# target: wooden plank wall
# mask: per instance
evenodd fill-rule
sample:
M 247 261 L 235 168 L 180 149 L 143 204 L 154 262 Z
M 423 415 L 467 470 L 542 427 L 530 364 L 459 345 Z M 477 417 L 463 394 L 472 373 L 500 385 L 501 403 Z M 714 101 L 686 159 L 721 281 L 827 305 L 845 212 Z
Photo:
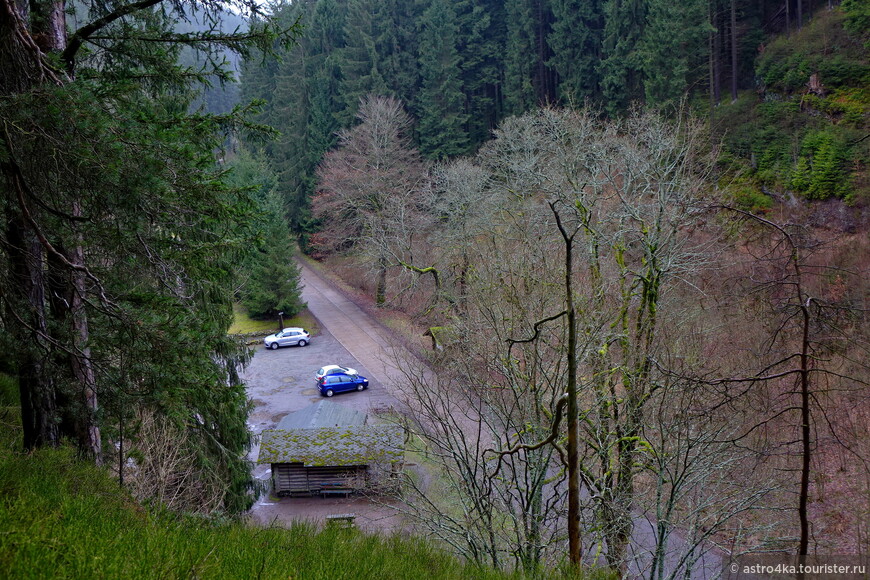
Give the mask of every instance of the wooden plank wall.
M 309 495 L 321 493 L 348 493 L 358 488 L 366 473 L 366 466 L 343 466 L 339 467 L 317 466 L 305 467 L 302 463 L 282 464 L 272 464 L 273 491 L 278 495 Z

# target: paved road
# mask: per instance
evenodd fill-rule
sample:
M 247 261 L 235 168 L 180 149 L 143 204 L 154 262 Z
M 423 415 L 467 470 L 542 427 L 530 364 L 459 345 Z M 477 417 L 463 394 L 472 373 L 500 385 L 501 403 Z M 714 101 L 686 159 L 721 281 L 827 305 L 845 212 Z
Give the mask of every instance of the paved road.
M 274 428 L 283 417 L 322 399 L 316 386 L 314 376 L 318 368 L 327 364 L 337 364 L 354 368 L 371 381 L 368 390 L 335 395 L 330 401 L 362 411 L 368 412 L 399 405 L 393 395 L 393 381 L 398 373 L 393 365 L 387 362 L 394 351 L 384 330 L 309 267 L 302 266 L 303 298 L 308 302 L 310 311 L 320 322 L 320 331 L 306 347 L 287 347 L 269 351 L 261 345 L 256 346 L 254 357 L 242 374 L 254 408 L 248 420 L 249 429 L 257 436 L 265 429 Z M 372 531 L 393 531 L 402 524 L 393 512 L 383 506 L 374 505 L 362 498 L 275 498 L 265 494 L 251 510 L 251 518 L 264 526 L 275 522 L 286 524 L 299 519 L 322 521 L 326 515 L 340 513 L 356 513 L 358 527 Z M 254 477 L 267 483 L 270 478 L 269 465 L 255 465 Z M 248 458 L 255 462 L 260 449 L 255 445 Z
M 302 408 L 321 399 L 314 383 L 314 374 L 319 367 L 329 363 L 354 367 L 372 383 L 367 391 L 336 395 L 332 400 L 359 410 L 370 411 L 399 405 L 395 395 L 404 378 L 395 360 L 408 360 L 409 355 L 403 347 L 397 345 L 389 332 L 307 265 L 300 264 L 304 298 L 310 311 L 319 320 L 321 331 L 306 348 L 290 347 L 273 351 L 258 347 L 254 359 L 243 375 L 255 407 L 248 424 L 254 434 L 273 427 L 288 413 Z M 402 524 L 387 508 L 372 505 L 362 499 L 284 498 L 280 500 L 264 496 L 252 510 L 253 518 L 263 524 L 278 521 L 287 523 L 298 518 L 321 520 L 326 514 L 352 512 L 357 514 L 357 522 L 360 527 L 374 531 L 393 531 Z M 644 517 L 635 517 L 635 527 L 630 550 L 637 559 L 630 568 L 640 578 L 655 543 L 654 525 Z M 721 559 L 709 552 L 693 568 L 694 578 L 716 578 L 721 570 Z M 256 467 L 255 476 L 264 480 L 269 479 L 269 466 Z M 670 548 L 678 553 L 685 540 L 675 533 Z M 673 567 L 675 554 L 668 558 L 668 567 Z M 259 449 L 254 449 L 250 457 L 255 460 Z
M 370 376 L 376 378 L 384 388 L 379 391 L 384 397 L 372 401 L 373 406 L 380 404 L 387 406 L 395 403 L 395 386 L 403 380 L 403 376 L 396 366 L 396 360 L 407 360 L 410 355 L 401 346 L 397 346 L 391 334 L 351 301 L 340 291 L 336 289 L 307 265 L 301 263 L 301 277 L 304 284 L 303 298 L 308 304 L 309 310 L 319 321 L 340 343 L 359 364 L 368 369 Z

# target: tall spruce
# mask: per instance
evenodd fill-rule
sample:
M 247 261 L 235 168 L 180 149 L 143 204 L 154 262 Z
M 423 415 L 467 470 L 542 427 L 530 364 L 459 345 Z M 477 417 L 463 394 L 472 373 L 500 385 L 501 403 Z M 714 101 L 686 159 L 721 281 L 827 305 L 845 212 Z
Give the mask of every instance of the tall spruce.
M 537 97 L 533 80 L 537 62 L 536 37 L 536 24 L 530 0 L 507 0 L 505 6 L 507 25 L 507 33 L 505 47 L 504 91 L 505 109 L 508 114 L 518 115 L 533 108 L 537 103 Z
M 599 66 L 604 104 L 607 111 L 611 114 L 623 112 L 634 102 L 641 102 L 644 97 L 644 80 L 642 67 L 637 50 L 644 34 L 647 15 L 647 0 L 610 0 L 606 7 L 602 60 Z
M 666 0 L 648 0 L 648 14 L 643 36 L 637 48 L 640 68 L 643 74 L 645 103 L 652 106 L 674 105 L 688 92 L 692 79 L 701 77 L 707 64 L 706 58 L 708 26 L 706 22 L 707 0 L 686 0 L 677 4 Z
M 387 93 L 387 85 L 381 70 L 382 65 L 376 46 L 381 27 L 387 24 L 377 22 L 379 1 L 374 0 L 349 0 L 347 19 L 345 29 L 345 45 L 340 54 L 340 66 L 342 74 L 342 83 L 341 92 L 344 103 L 344 110 L 338 115 L 342 126 L 348 126 L 355 117 L 361 99 L 368 94 L 378 94 L 383 95 Z
M 424 156 L 433 159 L 443 159 L 468 152 L 468 139 L 465 131 L 466 117 L 460 75 L 460 59 L 456 49 L 457 29 L 456 17 L 450 2 L 446 0 L 434 0 L 424 15 L 420 37 L 420 66 L 422 86 L 417 103 L 419 149 Z
M 240 152 L 230 165 L 229 183 L 240 188 L 248 188 L 251 192 L 251 200 L 255 205 L 255 214 L 251 224 L 256 233 L 254 250 L 238 268 L 241 273 L 238 294 L 251 317 L 257 319 L 275 319 L 280 311 L 289 318 L 304 309 L 298 268 L 294 261 L 295 243 L 286 218 L 285 203 L 277 190 L 277 179 L 264 162 L 247 152 Z
M 601 58 L 604 23 L 604 0 L 553 0 L 552 5 L 554 19 L 552 30 L 547 39 L 554 54 L 547 63 L 559 74 L 559 98 L 566 103 L 582 104 L 586 99 L 597 100 L 601 94 L 598 65 Z
M 230 76 L 228 69 L 196 70 L 178 65 L 179 47 L 188 45 L 212 55 L 199 62 L 218 63 L 222 47 L 244 52 L 251 41 L 268 50 L 276 39 L 285 45 L 293 33 L 260 21 L 248 35 L 218 33 L 217 18 L 229 3 L 177 4 L 176 9 L 207 9 L 216 25 L 203 33 L 179 33 L 172 30 L 175 16 L 156 1 L 120 6 L 97 3 L 88 6 L 96 19 L 72 31 L 62 2 L 44 2 L 31 12 L 12 0 L 0 3 L 0 67 L 4 72 L 0 86 L 0 183 L 7 193 L 1 206 L 6 226 L 1 234 L 2 324 L 15 346 L 4 354 L 19 379 L 25 447 L 57 446 L 65 437 L 75 441 L 81 453 L 97 462 L 117 456 L 123 474 L 125 442 L 137 443 L 134 419 L 144 413 L 155 414 L 187 433 L 185 453 L 195 458 L 192 474 L 180 487 L 215 490 L 211 498 L 185 508 L 241 511 L 250 506 L 253 483 L 245 456 L 251 442 L 246 423 L 248 404 L 236 370 L 246 351 L 225 333 L 230 321 L 234 267 L 247 249 L 252 206 L 246 193 L 227 186 L 215 159 L 224 132 L 244 122 L 237 114 L 215 116 L 187 114 L 192 96 L 189 80 Z M 161 441 L 170 449 L 178 441 Z
M 471 145 L 475 148 L 491 138 L 492 132 L 504 115 L 504 100 L 503 85 L 506 26 L 503 3 L 495 0 L 460 0 L 453 3 L 459 28 L 457 43 L 459 53 L 461 57 L 462 81 L 467 117 L 467 132 Z

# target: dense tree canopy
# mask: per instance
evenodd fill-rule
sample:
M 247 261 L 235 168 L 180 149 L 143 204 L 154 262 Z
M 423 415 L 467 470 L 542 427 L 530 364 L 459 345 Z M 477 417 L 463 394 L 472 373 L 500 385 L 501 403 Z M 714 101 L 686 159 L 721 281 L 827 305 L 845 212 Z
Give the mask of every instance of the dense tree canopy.
M 0 178 L 4 227 L 0 233 L 4 359 L 19 381 L 25 449 L 57 445 L 68 438 L 96 462 L 117 460 L 122 469 L 131 448 L 140 453 L 140 466 L 148 465 L 147 450 L 184 445 L 188 463 L 176 466 L 178 479 L 167 482 L 191 499 L 184 509 L 246 510 L 253 484 L 244 455 L 251 441 L 246 422 L 248 403 L 236 370 L 247 354 L 227 333 L 236 270 L 257 232 L 257 203 L 245 190 L 229 187 L 215 157 L 227 132 L 243 123 L 242 110 L 221 116 L 188 114 L 192 81 L 229 77 L 222 55 L 225 48 L 244 53 L 257 41 L 262 51 L 289 40 L 291 32 L 260 21 L 246 34 L 217 32 L 221 12 L 230 8 L 229 2 L 93 2 L 78 7 L 78 20 L 69 19 L 62 2 L 19 3 L 4 0 L 0 6 L 0 120 Z M 186 434 L 152 442 L 136 426 L 146 415 L 171 428 L 154 432 Z M 175 32 L 173 22 L 193 13 L 209 25 L 206 32 Z M 178 59 L 182 46 L 198 51 L 197 65 L 185 66 Z
M 783 74 L 793 81 L 785 94 L 775 87 L 770 102 L 793 101 L 805 93 L 813 71 L 824 77 L 820 112 L 836 119 L 839 109 L 867 108 L 858 94 L 832 95 L 833 83 L 860 87 L 866 55 L 834 70 L 817 67 L 818 58 L 835 50 L 849 55 L 862 37 L 863 4 L 849 1 L 831 11 L 822 0 L 686 0 L 682 2 L 655 0 L 572 1 L 568 0 L 417 0 L 409 3 L 390 0 L 320 0 L 278 4 L 275 14 L 288 21 L 301 17 L 306 24 L 305 36 L 281 64 L 257 57 L 247 62 L 243 77 L 243 92 L 268 100 L 261 120 L 274 123 L 285 137 L 266 151 L 277 172 L 287 177 L 283 191 L 290 208 L 293 229 L 305 239 L 318 225 L 309 219 L 309 203 L 314 190 L 315 166 L 333 144 L 335 129 L 353 126 L 360 96 L 371 94 L 400 98 L 417 120 L 414 142 L 424 156 L 437 161 L 478 150 L 502 120 L 547 105 L 597 105 L 611 117 L 624 116 L 635 103 L 671 111 L 687 100 L 714 116 L 724 110 L 721 131 L 729 136 L 745 129 L 731 124 L 750 125 L 730 105 L 741 91 L 759 89 L 756 61 L 764 57 L 775 34 L 801 34 L 834 14 L 849 13 L 846 25 L 855 39 L 840 47 L 834 29 L 816 33 L 805 58 L 795 60 Z M 784 142 L 802 141 L 807 130 L 785 128 L 769 158 L 763 151 L 772 141 L 759 130 L 751 137 L 755 151 L 748 152 L 743 142 L 733 151 L 768 184 L 791 187 L 814 197 L 849 196 L 848 178 L 836 184 L 824 183 L 824 171 L 840 171 L 861 155 L 845 144 L 861 136 L 849 134 L 820 153 L 808 142 L 799 168 Z M 821 168 L 813 178 L 811 164 L 816 157 Z

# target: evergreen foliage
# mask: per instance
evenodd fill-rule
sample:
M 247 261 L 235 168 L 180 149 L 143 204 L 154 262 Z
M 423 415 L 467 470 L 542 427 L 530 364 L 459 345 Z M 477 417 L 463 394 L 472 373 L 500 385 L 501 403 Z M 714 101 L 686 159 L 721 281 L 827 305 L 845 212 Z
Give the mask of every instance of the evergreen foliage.
M 504 63 L 503 67 L 505 112 L 509 115 L 519 115 L 537 106 L 535 90 L 533 83 L 536 61 L 536 26 L 531 4 L 528 0 L 505 0 L 506 33 Z
M 870 146 L 867 142 L 867 115 L 870 110 L 866 79 L 870 77 L 870 60 L 859 35 L 853 35 L 845 25 L 849 16 L 844 10 L 820 11 L 801 31 L 787 38 L 780 37 L 766 45 L 758 60 L 757 77 L 763 82 L 759 88 L 763 101 L 754 103 L 749 95 L 716 111 L 715 126 L 729 128 L 724 137 L 726 148 L 753 163 L 749 170 L 762 185 L 792 190 L 808 199 L 822 200 L 834 197 L 856 202 L 864 161 L 870 157 Z
M 581 104 L 587 99 L 598 101 L 601 96 L 597 69 L 601 54 L 604 19 L 604 2 L 600 0 L 552 0 L 554 16 L 553 30 L 547 39 L 554 52 L 549 63 L 560 76 L 559 95 L 564 102 Z
M 497 0 L 457 0 L 454 4 L 459 30 L 457 48 L 461 61 L 461 77 L 467 115 L 467 131 L 470 148 L 475 148 L 490 138 L 492 131 L 504 114 L 501 80 L 502 74 L 505 30 L 504 3 Z
M 342 74 L 341 94 L 344 101 L 344 108 L 341 112 L 342 121 L 345 126 L 355 117 L 361 98 L 368 94 L 386 94 L 388 90 L 386 82 L 380 69 L 382 65 L 377 49 L 378 40 L 383 31 L 389 26 L 390 22 L 378 19 L 380 8 L 384 3 L 377 0 L 348 0 L 348 13 L 345 26 L 345 44 L 340 53 L 340 66 Z
M 145 464 L 149 452 L 169 449 L 189 459 L 173 485 L 178 494 L 192 499 L 182 509 L 239 512 L 251 506 L 254 483 L 245 456 L 252 440 L 245 421 L 250 407 L 237 371 L 249 355 L 245 347 L 227 335 L 237 268 L 244 262 L 256 233 L 257 203 L 246 190 L 229 186 L 216 158 L 226 135 L 247 124 L 240 108 L 226 115 L 190 114 L 191 82 L 230 75 L 216 55 L 226 48 L 245 52 L 247 43 L 257 42 L 264 51 L 276 41 L 284 45 L 293 33 L 263 22 L 244 35 L 213 32 L 175 32 L 174 15 L 158 6 L 129 12 L 95 3 L 92 15 L 103 16 L 64 39 L 62 35 L 43 45 L 28 43 L 17 19 L 0 21 L 0 66 L 6 73 L 0 86 L 0 184 L 8 194 L 1 204 L 6 226 L 1 233 L 2 325 L 11 347 L 4 355 L 18 378 L 25 449 L 58 446 L 65 438 L 76 442 L 80 455 L 124 466 L 131 454 Z M 138 430 L 142 416 L 155 416 L 184 438 L 156 440 Z M 63 26 L 62 10 L 47 22 L 39 12 L 29 15 L 33 31 L 49 34 L 52 24 Z M 200 50 L 207 69 L 178 62 L 182 45 Z M 226 4 L 209 4 L 214 19 Z M 90 44 L 96 32 L 100 44 Z
M 640 54 L 640 49 L 647 22 L 648 0 L 611 0 L 606 6 L 602 59 L 599 66 L 600 80 L 605 107 L 609 113 L 616 114 L 627 109 L 631 103 L 642 101 L 644 93 L 643 76 L 643 64 Z
M 644 103 L 653 106 L 676 105 L 688 92 L 693 80 L 699 78 L 708 65 L 704 57 L 710 26 L 706 20 L 707 2 L 699 0 L 685 0 L 681 2 L 673 2 L 669 0 L 648 0 L 648 9 L 646 29 L 638 48 L 641 69 L 644 80 Z
M 440 160 L 475 151 L 492 137 L 492 130 L 509 115 L 519 115 L 547 103 L 578 106 L 587 102 L 614 117 L 625 115 L 633 105 L 670 109 L 684 102 L 707 108 L 738 159 L 749 166 L 761 158 L 778 161 L 757 165 L 763 181 L 787 188 L 798 162 L 804 131 L 786 138 L 770 125 L 746 126 L 729 115 L 741 107 L 739 91 L 761 90 L 766 104 L 797 99 L 829 118 L 798 123 L 818 130 L 832 122 L 856 131 L 845 140 L 860 139 L 865 126 L 867 61 L 865 3 L 848 1 L 831 9 L 810 2 L 799 21 L 794 10 L 785 11 L 781 0 L 724 0 L 669 2 L 662 0 L 455 0 L 416 0 L 402 3 L 395 0 L 319 0 L 280 6 L 277 12 L 301 15 L 308 26 L 297 55 L 286 55 L 285 63 L 293 58 L 293 81 L 277 86 L 275 78 L 262 74 L 260 56 L 248 62 L 245 83 L 255 84 L 245 93 L 268 99 L 261 121 L 274 124 L 285 137 L 265 150 L 276 173 L 286 176 L 279 189 L 285 195 L 292 226 L 305 248 L 316 225 L 311 219 L 309 205 L 316 183 L 315 168 L 326 151 L 336 146 L 335 131 L 351 127 L 362 94 L 400 97 L 416 116 L 414 143 L 426 157 Z M 844 166 L 853 171 L 862 153 L 860 147 L 851 151 Z M 822 81 L 821 91 L 805 89 L 814 78 Z M 757 111 L 755 121 L 768 117 L 769 112 Z M 266 72 L 279 66 L 266 58 Z M 848 196 L 846 186 L 831 189 Z M 733 97 L 723 104 L 722 93 Z M 791 109 L 779 111 L 791 118 Z
M 295 245 L 286 219 L 284 201 L 275 189 L 276 180 L 266 166 L 249 155 L 241 155 L 232 164 L 231 182 L 241 187 L 247 186 L 252 188 L 259 212 L 256 222 L 259 231 L 256 248 L 246 262 L 243 272 L 243 280 L 239 292 L 250 317 L 254 319 L 275 319 L 278 312 L 283 312 L 287 318 L 293 317 L 306 306 L 301 298 L 299 271 L 293 259 Z
M 418 124 L 420 151 L 424 156 L 434 159 L 443 159 L 467 152 L 468 144 L 465 128 L 467 117 L 464 111 L 464 100 L 459 72 L 459 56 L 456 48 L 457 30 L 456 16 L 448 0 L 435 0 L 424 15 L 423 27 L 420 44 L 420 65 L 422 85 L 418 98 Z

